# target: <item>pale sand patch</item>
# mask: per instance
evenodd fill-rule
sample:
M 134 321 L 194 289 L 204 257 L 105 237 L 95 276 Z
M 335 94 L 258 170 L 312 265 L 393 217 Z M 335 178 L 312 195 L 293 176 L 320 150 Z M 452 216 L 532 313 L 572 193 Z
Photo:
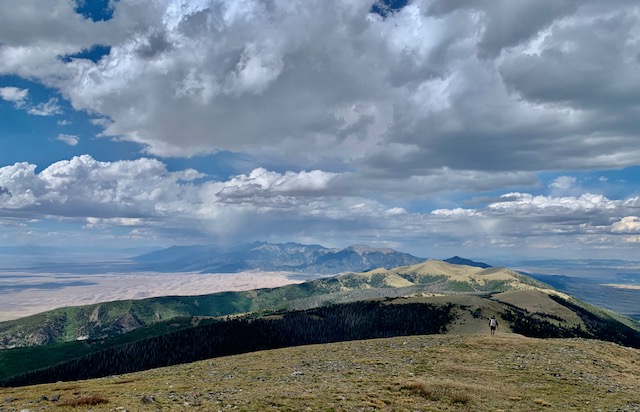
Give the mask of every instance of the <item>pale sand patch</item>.
M 10 320 L 61 307 L 85 305 L 115 300 L 136 299 L 173 295 L 195 295 L 208 294 L 226 291 L 242 291 L 263 288 L 277 287 L 302 282 L 288 277 L 289 273 L 277 272 L 248 271 L 239 273 L 225 274 L 167 273 L 148 272 L 136 273 L 112 273 L 96 275 L 55 274 L 47 273 L 38 274 L 14 272 L 0 274 L 0 288 L 2 295 L 0 302 L 0 321 Z M 43 288 L 42 284 L 47 284 L 47 288 Z
M 611 287 L 622 289 L 639 290 L 640 290 L 640 285 L 619 284 L 618 284 L 602 284 L 602 286 L 606 286 Z

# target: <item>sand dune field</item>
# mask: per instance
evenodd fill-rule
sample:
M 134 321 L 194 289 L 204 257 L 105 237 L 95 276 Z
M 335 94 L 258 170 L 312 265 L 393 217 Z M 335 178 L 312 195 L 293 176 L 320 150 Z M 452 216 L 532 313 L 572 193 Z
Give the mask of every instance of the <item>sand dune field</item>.
M 240 291 L 266 287 L 277 287 L 302 281 L 290 278 L 285 272 L 248 271 L 239 273 L 227 274 L 164 273 L 151 272 L 131 273 L 113 273 L 90 275 L 13 272 L 3 272 L 0 276 L 0 321 L 13 319 L 60 307 L 83 305 L 115 300 L 134 299 L 171 295 L 195 295 L 229 291 Z

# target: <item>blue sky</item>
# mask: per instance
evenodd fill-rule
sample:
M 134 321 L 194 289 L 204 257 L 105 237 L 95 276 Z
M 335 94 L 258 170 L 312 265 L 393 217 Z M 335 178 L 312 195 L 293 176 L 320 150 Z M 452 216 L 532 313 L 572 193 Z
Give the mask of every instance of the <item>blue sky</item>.
M 327 2 L 184 0 L 162 2 L 53 0 L 44 5 L 36 0 L 10 0 L 0 5 L 0 245 L 58 245 L 74 250 L 114 250 L 179 244 L 232 243 L 257 240 L 294 241 L 344 247 L 356 243 L 395 248 L 425 257 L 472 256 L 593 257 L 635 259 L 640 245 L 640 115 L 640 62 L 637 45 L 640 40 L 640 7 L 634 1 L 538 1 L 448 2 L 440 0 Z

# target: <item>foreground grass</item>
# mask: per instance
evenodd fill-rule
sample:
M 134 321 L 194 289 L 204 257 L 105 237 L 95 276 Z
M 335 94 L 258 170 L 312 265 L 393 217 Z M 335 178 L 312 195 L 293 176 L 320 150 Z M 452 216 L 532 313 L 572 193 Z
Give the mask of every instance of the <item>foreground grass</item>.
M 640 411 L 640 351 L 598 341 L 524 338 L 514 334 L 499 334 L 495 337 L 472 335 L 438 335 L 403 337 L 288 348 L 227 357 L 124 375 L 79 382 L 68 382 L 19 388 L 0 389 L 0 411 L 125 411 L 196 411 L 240 410 L 245 411 L 483 411 Z

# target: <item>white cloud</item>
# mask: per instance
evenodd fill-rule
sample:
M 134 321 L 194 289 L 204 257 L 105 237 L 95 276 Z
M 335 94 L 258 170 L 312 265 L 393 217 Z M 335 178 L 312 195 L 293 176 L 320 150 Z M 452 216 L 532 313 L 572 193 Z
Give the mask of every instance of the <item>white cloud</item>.
M 355 192 L 349 196 L 332 186 L 339 183 L 341 175 L 318 170 L 280 173 L 258 168 L 248 174 L 238 175 L 222 181 L 217 181 L 194 170 L 169 172 L 164 164 L 158 160 L 145 158 L 129 161 L 99 162 L 86 154 L 72 159 L 56 162 L 37 174 L 35 165 L 21 163 L 0 168 L 0 187 L 4 188 L 0 201 L 0 214 L 5 216 L 40 217 L 77 221 L 88 230 L 107 230 L 111 227 L 132 227 L 153 232 L 157 235 L 218 236 L 228 242 L 235 239 L 244 241 L 275 234 L 284 238 L 321 232 L 330 237 L 344 238 L 350 232 L 354 242 L 360 236 L 370 237 L 382 230 L 392 230 L 407 219 L 413 219 L 403 208 L 368 199 Z
M 164 164 L 156 160 L 143 158 L 133 161 L 99 162 L 87 154 L 70 160 L 58 161 L 36 174 L 34 165 L 22 163 L 0 168 L 0 185 L 10 191 L 11 196 L 1 198 L 0 206 L 6 208 L 27 208 L 36 215 L 41 214 L 75 217 L 127 217 L 138 214 L 149 216 L 156 215 L 165 202 L 178 203 L 184 198 L 188 198 L 191 191 L 190 187 L 179 182 L 185 177 L 203 176 L 195 171 L 168 172 Z
M 627 215 L 633 211 L 635 198 L 623 199 L 609 199 L 601 195 L 586 193 L 576 196 L 559 197 L 535 195 L 524 193 L 508 193 L 485 207 L 474 209 L 437 209 L 431 213 L 436 220 L 431 220 L 428 226 L 439 220 L 444 224 L 431 227 L 431 231 L 441 231 L 441 236 L 455 244 L 478 250 L 483 253 L 494 248 L 512 248 L 514 253 L 529 253 L 533 250 L 538 250 L 547 255 L 563 257 L 572 256 L 593 256 L 594 250 L 601 250 L 608 256 L 625 256 L 640 231 L 640 217 Z M 634 236 L 618 236 L 621 234 L 629 234 Z
M 242 202 L 248 199 L 266 198 L 267 201 L 272 201 L 275 196 L 283 195 L 290 196 L 299 196 L 329 193 L 331 184 L 337 179 L 338 174 L 316 170 L 309 172 L 303 171 L 298 173 L 288 172 L 284 174 L 268 171 L 262 167 L 254 170 L 248 175 L 233 176 L 229 181 L 224 183 L 221 189 L 216 195 L 220 200 L 231 202 Z
M 0 98 L 6 101 L 13 102 L 16 108 L 20 108 L 24 105 L 27 98 L 29 89 L 22 89 L 15 87 L 0 87 Z
M 24 109 L 30 114 L 40 116 L 49 116 L 62 113 L 62 109 L 58 103 L 58 98 L 51 98 L 46 102 L 35 105 L 27 105 L 27 101 L 29 89 L 22 89 L 15 87 L 0 87 L 0 99 L 14 103 L 15 107 L 18 109 Z
M 640 233 L 640 217 L 634 216 L 626 216 L 618 221 L 613 223 L 611 227 L 612 232 L 619 233 Z
M 489 209 L 496 211 L 507 212 L 511 213 L 520 211 L 534 213 L 563 213 L 586 212 L 596 210 L 617 210 L 622 204 L 622 202 L 609 199 L 602 195 L 586 193 L 578 197 L 568 196 L 570 197 L 535 196 L 531 194 L 513 192 L 501 196 L 502 201 L 498 201 L 489 205 Z
M 456 218 L 461 217 L 471 217 L 481 215 L 477 210 L 470 209 L 456 208 L 454 209 L 437 209 L 432 211 L 431 214 L 435 216 L 442 217 L 452 217 Z
M 107 227 L 112 225 L 129 227 L 132 226 L 144 226 L 148 224 L 143 219 L 139 218 L 103 218 L 87 217 L 85 227 L 89 228 L 100 227 Z
M 62 109 L 58 102 L 58 98 L 50 98 L 47 102 L 43 103 L 30 107 L 27 111 L 29 114 L 39 116 L 51 116 L 57 114 L 62 114 Z
M 79 137 L 76 135 L 63 134 L 59 134 L 57 138 L 55 139 L 61 141 L 71 146 L 75 146 L 77 145 L 79 141 Z
M 353 206 L 356 201 L 331 199 L 331 184 L 338 174 L 320 171 L 278 173 L 259 168 L 247 175 L 235 176 L 226 181 L 214 181 L 206 178 L 204 182 L 193 183 L 208 176 L 191 169 L 169 172 L 164 164 L 157 160 L 144 158 L 131 161 L 100 162 L 87 155 L 54 163 L 37 174 L 35 165 L 21 163 L 0 168 L 0 185 L 2 192 L 0 207 L 7 209 L 25 209 L 36 215 L 41 214 L 94 219 L 87 221 L 89 226 L 111 222 L 121 224 L 143 218 L 215 220 L 221 214 L 235 211 L 240 215 L 252 211 L 280 211 L 304 215 L 325 211 L 336 216 Z M 368 207 L 376 204 L 360 198 L 359 202 Z
M 385 214 L 389 216 L 397 216 L 407 214 L 407 212 L 404 208 L 398 207 L 394 207 L 385 211 Z
M 25 162 L 21 162 L 13 165 L 0 168 L 0 185 L 3 189 L 3 196 L 0 197 L 0 208 L 13 209 L 18 209 L 35 204 L 38 196 L 42 191 L 43 187 L 41 183 L 33 179 L 36 166 Z
M 549 185 L 550 189 L 557 189 L 561 191 L 566 191 L 572 189 L 575 185 L 577 181 L 576 177 L 566 176 L 559 176 L 552 181 Z

